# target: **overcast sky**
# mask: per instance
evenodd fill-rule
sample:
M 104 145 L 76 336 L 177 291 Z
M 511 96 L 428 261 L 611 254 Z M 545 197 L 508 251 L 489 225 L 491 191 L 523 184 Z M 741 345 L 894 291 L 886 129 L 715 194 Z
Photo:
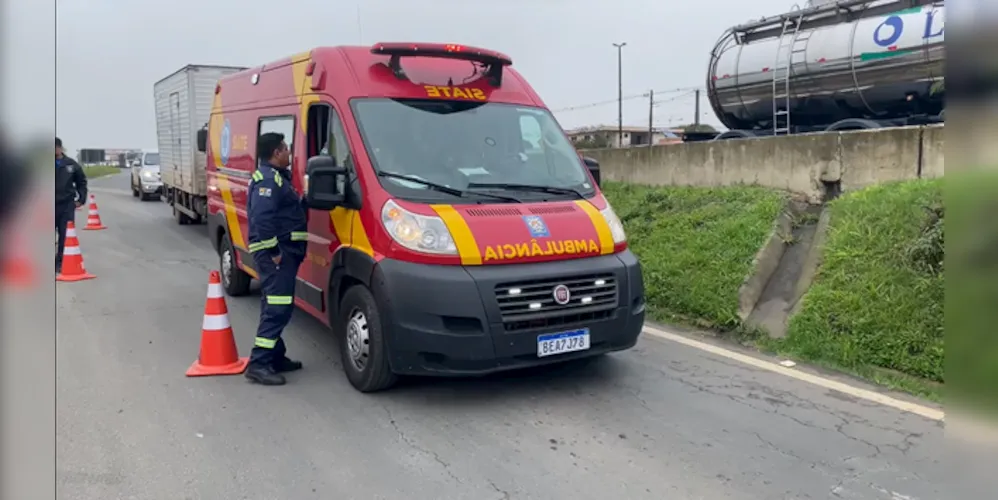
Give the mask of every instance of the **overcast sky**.
M 314 47 L 392 41 L 455 42 L 498 50 L 511 56 L 515 67 L 524 74 L 565 127 L 616 123 L 617 65 L 615 42 L 628 42 L 623 51 L 623 95 L 703 87 L 710 49 L 725 29 L 733 25 L 790 10 L 791 0 L 369 0 L 57 0 L 57 132 L 71 152 L 81 148 L 156 148 L 152 84 L 186 64 L 258 65 Z M 657 94 L 658 100 L 676 99 L 655 106 L 656 126 L 679 125 L 694 120 L 694 98 L 688 91 Z M 644 126 L 648 121 L 647 98 L 625 101 L 624 124 Z M 702 122 L 718 124 L 705 97 L 701 98 Z M 588 103 L 612 102 L 586 108 Z

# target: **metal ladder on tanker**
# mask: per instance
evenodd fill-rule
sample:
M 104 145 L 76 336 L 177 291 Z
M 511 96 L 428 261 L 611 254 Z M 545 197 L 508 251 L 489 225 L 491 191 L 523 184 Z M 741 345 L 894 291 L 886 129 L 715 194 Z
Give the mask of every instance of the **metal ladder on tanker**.
M 812 31 L 799 32 L 804 13 L 796 3 L 790 11 L 796 14 L 796 18 L 789 17 L 784 20 L 776 52 L 776 59 L 773 70 L 772 94 L 773 98 L 773 135 L 785 135 L 791 133 L 790 92 L 790 82 L 795 55 L 804 53 Z

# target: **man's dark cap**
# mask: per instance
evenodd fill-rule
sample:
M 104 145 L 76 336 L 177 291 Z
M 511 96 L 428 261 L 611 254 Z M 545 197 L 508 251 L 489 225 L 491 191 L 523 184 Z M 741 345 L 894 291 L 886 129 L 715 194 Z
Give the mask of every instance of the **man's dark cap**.
M 55 146 L 58 147 L 62 147 L 62 142 L 60 138 L 56 137 L 55 140 Z

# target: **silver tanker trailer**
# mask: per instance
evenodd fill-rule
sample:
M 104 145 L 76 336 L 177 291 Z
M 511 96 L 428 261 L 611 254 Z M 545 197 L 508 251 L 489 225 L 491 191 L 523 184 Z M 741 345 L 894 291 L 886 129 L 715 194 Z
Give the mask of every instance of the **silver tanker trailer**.
M 943 122 L 944 116 L 943 82 L 944 72 L 944 2 L 940 0 L 817 0 L 789 12 L 731 28 L 718 41 L 711 54 L 707 80 L 707 96 L 717 117 L 729 130 L 718 135 L 716 139 L 742 138 L 826 131 L 867 129 Z

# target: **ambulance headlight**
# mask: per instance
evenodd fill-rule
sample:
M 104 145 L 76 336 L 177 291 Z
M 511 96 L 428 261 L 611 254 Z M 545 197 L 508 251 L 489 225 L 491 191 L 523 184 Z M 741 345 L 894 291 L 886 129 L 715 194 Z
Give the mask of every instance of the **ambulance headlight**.
M 611 234 L 614 244 L 619 244 L 626 241 L 626 234 L 623 225 L 621 221 L 607 201 L 607 207 L 599 212 L 604 218 L 609 226 Z
M 434 216 L 426 216 L 409 212 L 390 200 L 384 204 L 382 212 L 382 221 L 385 228 L 394 241 L 408 249 L 418 252 L 442 255 L 457 255 L 456 246 L 448 229 L 441 218 Z

